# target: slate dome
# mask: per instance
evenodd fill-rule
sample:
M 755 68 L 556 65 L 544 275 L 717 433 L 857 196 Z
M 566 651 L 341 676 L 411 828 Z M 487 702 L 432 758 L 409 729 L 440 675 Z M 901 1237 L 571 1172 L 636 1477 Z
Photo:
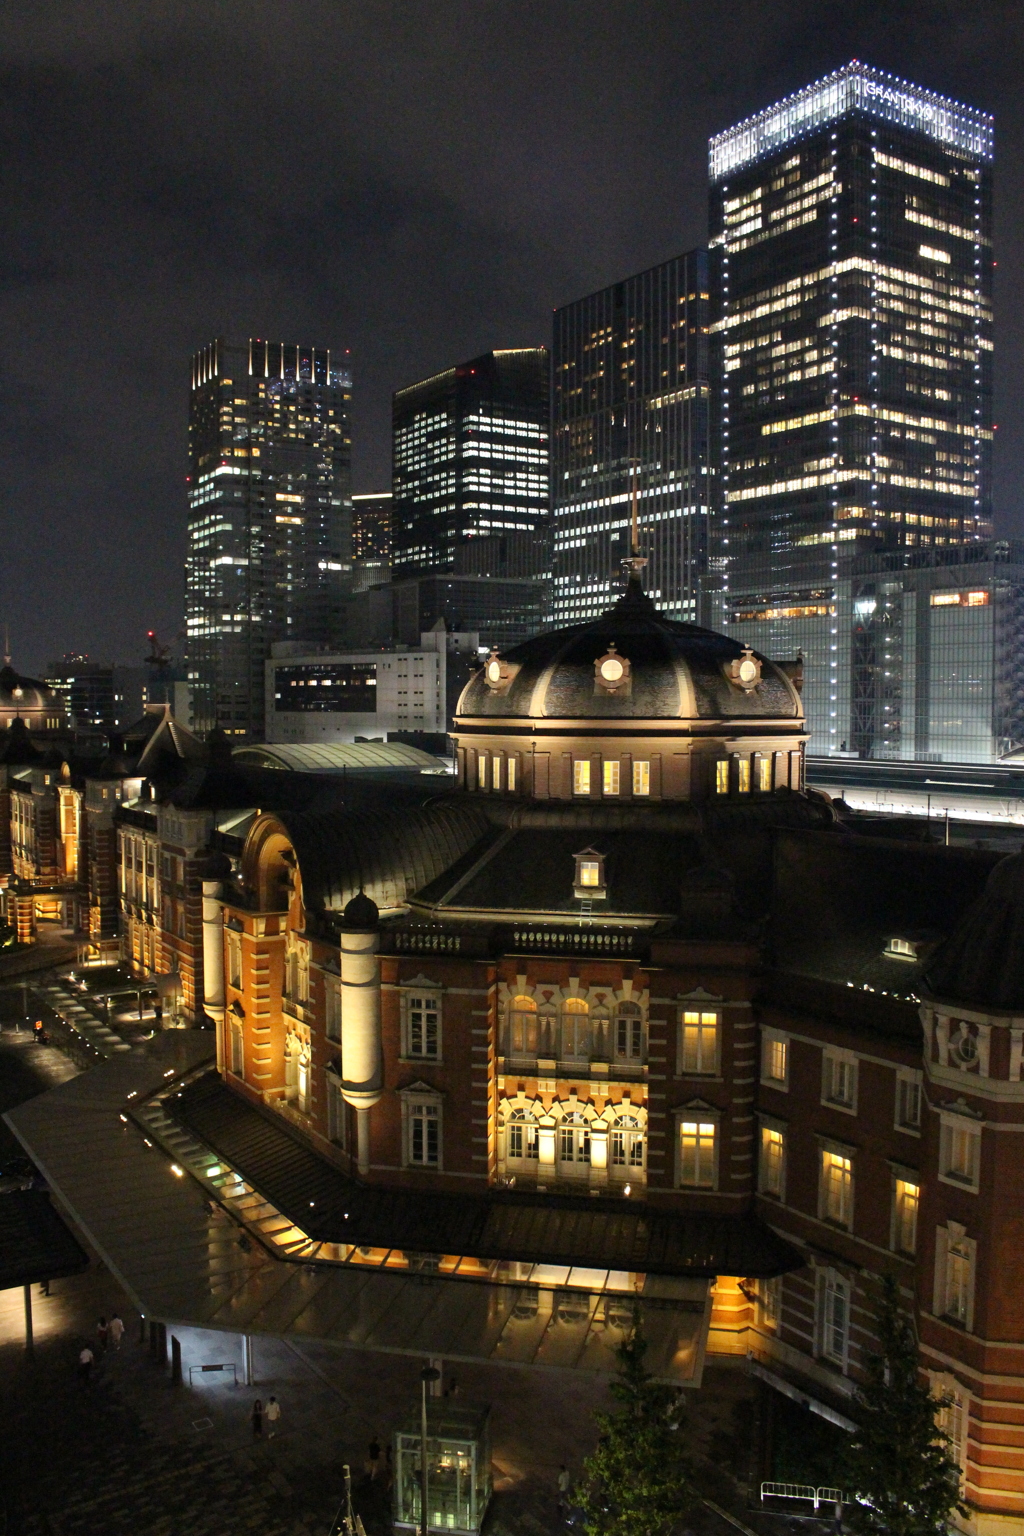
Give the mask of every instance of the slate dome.
M 343 921 L 347 927 L 362 931 L 374 929 L 379 925 L 379 909 L 374 901 L 361 890 L 344 906 Z
M 802 720 L 802 709 L 796 688 L 782 667 L 723 634 L 663 616 L 633 580 L 623 598 L 599 618 L 580 626 L 545 632 L 491 658 L 468 683 L 460 699 L 456 715 L 463 718 L 610 720 L 618 719 L 763 720 Z M 628 674 L 618 687 L 603 687 L 596 673 L 602 658 L 620 658 L 627 664 Z M 745 661 L 759 674 L 753 686 L 744 686 L 729 674 Z M 487 680 L 490 667 L 497 686 Z
M 932 957 L 922 978 L 930 999 L 996 1012 L 1021 1012 L 1024 1008 L 1024 852 L 1005 857 L 993 868 L 980 899 L 967 912 L 959 926 Z

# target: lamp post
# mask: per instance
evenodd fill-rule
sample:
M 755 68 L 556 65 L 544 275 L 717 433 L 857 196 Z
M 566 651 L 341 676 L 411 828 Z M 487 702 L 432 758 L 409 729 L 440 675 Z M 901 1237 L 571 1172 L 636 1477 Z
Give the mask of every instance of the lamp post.
M 428 1427 L 427 1422 L 427 1399 L 428 1385 L 440 1379 L 440 1371 L 432 1366 L 426 1366 L 421 1371 L 421 1503 L 420 1536 L 428 1536 L 428 1491 L 427 1446 Z

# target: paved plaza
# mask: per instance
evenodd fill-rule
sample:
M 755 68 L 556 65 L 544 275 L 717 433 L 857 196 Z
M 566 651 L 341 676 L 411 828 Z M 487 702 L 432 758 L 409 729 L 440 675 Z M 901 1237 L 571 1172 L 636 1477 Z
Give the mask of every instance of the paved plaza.
M 3 1536 L 88 1536 L 122 1532 L 135 1536 L 229 1536 L 254 1531 L 263 1536 L 327 1536 L 344 1495 L 344 1465 L 352 1467 L 355 1498 L 369 1536 L 383 1536 L 390 1528 L 386 1480 L 369 1485 L 362 1470 L 372 1437 L 385 1444 L 418 1401 L 420 1359 L 336 1348 L 309 1340 L 253 1337 L 253 1386 L 245 1387 L 241 1335 L 217 1330 L 175 1328 L 182 1354 L 183 1382 L 173 1384 L 169 1363 L 157 1362 L 141 1339 L 140 1318 L 114 1277 L 93 1252 L 86 1273 L 54 1283 L 50 1297 L 33 1287 L 34 1351 L 26 1353 L 22 1290 L 0 1292 L 0 1511 Z M 445 1384 L 455 1375 L 462 1400 L 491 1402 L 495 1493 L 486 1528 L 494 1536 L 540 1536 L 562 1530 L 556 1505 L 556 1477 L 563 1461 L 575 1477 L 594 1442 L 593 1410 L 610 1404 L 602 1379 L 582 1372 L 458 1364 L 445 1366 Z M 708 1371 L 702 1391 L 687 1395 L 693 1443 L 745 1476 L 749 1449 L 734 1431 L 752 1397 L 752 1384 L 741 1372 Z M 74 1075 L 78 1068 L 58 1049 L 38 1046 L 8 1025 L 0 1033 L 0 1108 L 5 1109 Z M 249 1420 L 253 1402 L 275 1394 L 283 1410 L 277 1435 L 255 1440 Z M 120 1349 L 99 1350 L 97 1319 L 118 1312 L 127 1326 Z M 705 1510 L 694 1524 L 714 1536 L 735 1536 L 735 1528 Z M 98 1356 L 88 1384 L 77 1378 L 78 1353 L 88 1341 Z M 711 1491 L 734 1502 L 736 1490 L 722 1475 Z M 1 1128 L 0 1155 L 9 1157 L 14 1140 Z M 235 1371 L 201 1373 L 203 1364 L 233 1364 Z

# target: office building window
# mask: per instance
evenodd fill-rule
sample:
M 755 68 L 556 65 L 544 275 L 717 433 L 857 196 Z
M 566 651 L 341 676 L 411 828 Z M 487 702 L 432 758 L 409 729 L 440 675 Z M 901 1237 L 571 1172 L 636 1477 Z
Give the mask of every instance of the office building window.
M 620 793 L 620 763 L 616 760 L 604 760 L 603 765 L 603 794 L 614 796 Z
M 759 1184 L 760 1192 L 782 1200 L 784 1192 L 785 1142 L 785 1131 L 780 1127 L 762 1124 L 760 1138 Z
M 845 1370 L 848 1359 L 850 1314 L 850 1283 L 830 1269 L 818 1275 L 818 1342 L 820 1355 Z
M 633 795 L 638 796 L 650 796 L 650 761 L 633 761 Z
M 770 1029 L 763 1029 L 762 1034 L 762 1054 L 761 1077 L 762 1082 L 778 1088 L 788 1088 L 789 1042 L 788 1037 Z
M 840 1151 L 823 1149 L 821 1153 L 819 1203 L 819 1217 L 846 1229 L 852 1226 L 853 1200 L 853 1174 L 851 1157 Z
M 976 1123 L 959 1117 L 943 1116 L 940 1133 L 940 1177 L 943 1181 L 956 1184 L 977 1193 L 979 1185 L 981 1139 L 981 1127 Z
M 617 1062 L 640 1063 L 644 1055 L 644 1038 L 642 1010 L 637 1004 L 623 1003 L 617 1009 L 615 1023 L 615 1054 Z
M 917 1221 L 920 1197 L 920 1186 L 915 1180 L 897 1176 L 894 1181 L 893 1239 L 892 1244 L 895 1251 L 908 1255 L 916 1254 Z
M 697 1009 L 684 1009 L 681 1014 L 680 1027 L 679 1075 L 716 1075 L 718 1071 L 719 1047 L 719 1016 L 717 1012 Z
M 430 1101 L 418 1096 L 405 1098 L 404 1103 L 406 1130 L 406 1166 L 429 1168 L 439 1168 L 441 1161 L 441 1107 L 439 1102 Z
M 851 1113 L 856 1111 L 857 1091 L 857 1059 L 851 1053 L 827 1048 L 823 1051 L 822 1064 L 822 1102 Z
M 639 1120 L 635 1115 L 621 1114 L 613 1122 L 609 1139 L 609 1165 L 614 1169 L 636 1172 L 644 1168 L 645 1136 Z
M 573 764 L 573 791 L 575 795 L 589 795 L 591 783 L 591 764 L 589 759 L 574 759 Z
M 716 1184 L 717 1142 L 717 1125 L 714 1121 L 684 1118 L 679 1121 L 679 1186 L 686 1188 L 714 1188 Z
M 512 1112 L 507 1125 L 507 1158 L 513 1161 L 536 1161 L 538 1157 L 538 1129 L 536 1120 L 532 1114 L 520 1107 Z
M 405 1056 L 437 1061 L 440 1057 L 441 1000 L 439 994 L 419 992 L 406 994 L 406 1025 Z
M 920 1072 L 903 1069 L 897 1073 L 896 1083 L 895 1124 L 897 1128 L 905 1130 L 919 1130 L 921 1121 L 922 1085 Z

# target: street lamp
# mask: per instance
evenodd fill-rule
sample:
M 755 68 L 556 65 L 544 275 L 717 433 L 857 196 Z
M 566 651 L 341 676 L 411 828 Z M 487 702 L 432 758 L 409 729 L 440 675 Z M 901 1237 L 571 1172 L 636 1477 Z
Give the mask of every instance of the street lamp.
M 427 1420 L 427 1397 L 428 1385 L 440 1380 L 440 1371 L 432 1366 L 426 1366 L 421 1371 L 421 1503 L 420 1536 L 428 1536 L 428 1491 L 427 1446 L 428 1429 Z

